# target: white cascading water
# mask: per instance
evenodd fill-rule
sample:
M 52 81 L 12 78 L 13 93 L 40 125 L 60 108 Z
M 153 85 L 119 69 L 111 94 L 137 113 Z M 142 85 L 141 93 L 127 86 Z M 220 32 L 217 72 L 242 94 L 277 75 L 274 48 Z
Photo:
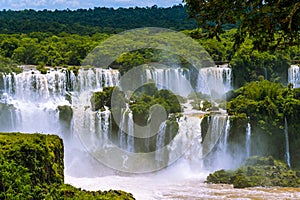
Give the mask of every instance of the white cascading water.
M 161 149 L 165 146 L 166 127 L 166 122 L 162 122 L 164 123 L 161 123 L 159 130 L 157 134 L 156 141 L 156 145 L 155 160 L 159 162 L 161 162 L 165 160 L 164 157 L 164 152 L 166 151 L 158 151 Z
M 155 68 L 154 70 L 150 68 L 146 69 L 146 77 L 147 81 L 149 80 L 153 80 L 156 84 L 158 89 L 167 89 L 171 91 L 176 94 L 179 94 L 185 97 L 186 97 L 193 91 L 191 87 L 190 78 L 188 71 L 181 68 L 163 68 L 159 69 Z
M 232 89 L 232 72 L 231 67 L 230 69 L 226 63 L 225 65 L 203 68 L 199 71 L 200 75 L 198 76 L 197 85 L 197 91 L 203 93 L 203 94 L 212 95 L 212 96 L 217 98 L 224 94 L 230 90 Z
M 172 91 L 176 94 L 179 94 L 186 97 L 193 91 L 200 92 L 203 94 L 212 95 L 216 98 L 220 97 L 227 92 L 232 89 L 232 71 L 227 64 L 224 65 L 219 65 L 212 67 L 203 68 L 199 70 L 199 73 L 195 89 L 190 86 L 191 76 L 192 76 L 188 70 L 180 68 L 168 68 L 164 69 L 164 68 L 156 69 L 146 68 L 146 79 L 148 80 L 153 79 L 159 89 L 168 89 Z
M 119 139 L 119 144 L 120 148 L 125 149 L 127 149 L 126 133 L 127 132 L 122 131 L 125 130 L 127 122 L 126 124 L 126 122 L 127 116 L 126 118 L 127 114 L 127 107 L 123 112 L 120 123 L 120 127 L 118 135 Z
M 251 153 L 251 126 L 250 122 L 247 123 L 246 132 L 246 140 L 245 144 L 246 148 L 246 156 L 247 158 L 250 157 Z
M 0 114 L 0 131 L 40 132 L 45 133 L 55 133 L 64 138 L 65 146 L 65 173 L 67 182 L 77 186 L 89 189 L 107 189 L 106 187 L 125 190 L 131 192 L 139 199 L 163 199 L 165 195 L 163 191 L 157 193 L 156 186 L 162 187 L 162 183 L 166 183 L 164 189 L 175 187 L 179 184 L 188 181 L 188 183 L 203 181 L 207 173 L 204 169 L 203 159 L 219 140 L 223 140 L 222 153 L 226 152 L 229 128 L 230 126 L 228 116 L 221 114 L 217 114 L 211 117 L 211 122 L 207 136 L 202 142 L 201 133 L 201 123 L 203 112 L 193 109 L 190 102 L 183 104 L 184 110 L 179 121 L 179 129 L 178 133 L 168 146 L 167 150 L 169 162 L 174 161 L 185 148 L 186 152 L 180 159 L 167 168 L 152 174 L 130 177 L 119 177 L 114 170 L 108 169 L 91 157 L 87 152 L 109 143 L 105 142 L 110 140 L 111 124 L 110 110 L 106 108 L 102 111 L 91 111 L 90 104 L 90 98 L 93 91 L 100 91 L 103 87 L 118 85 L 119 72 L 115 70 L 93 69 L 80 69 L 77 76 L 72 73 L 68 74 L 63 70 L 52 70 L 44 75 L 35 70 L 26 70 L 22 73 L 17 75 L 4 75 L 4 84 L 1 94 L 1 101 L 7 108 L 10 119 L 5 121 L 5 127 Z M 148 78 L 155 80 L 157 84 L 172 90 L 178 94 L 184 93 L 189 94 L 188 86 L 184 87 L 189 78 L 189 74 L 178 69 L 172 70 L 157 70 L 148 71 Z M 57 109 L 57 105 L 67 105 L 73 108 L 73 118 L 71 122 L 70 135 L 66 137 L 65 130 L 59 126 L 59 113 Z M 224 67 L 216 67 L 209 69 L 203 69 L 202 75 L 216 76 L 210 80 L 221 79 L 224 84 L 223 88 L 228 88 L 231 71 Z M 133 122 L 131 110 L 125 109 L 120 124 L 133 136 Z M 127 137 L 120 132 L 118 137 L 120 147 L 134 153 L 134 137 Z M 232 160 L 222 155 L 215 167 L 227 168 Z M 158 134 L 156 148 L 163 146 L 164 135 Z M 149 192 L 149 187 L 153 186 L 155 192 Z M 84 148 L 81 143 L 93 145 Z M 65 100 L 69 94 L 72 102 Z M 123 187 L 120 182 L 127 183 Z M 159 161 L 161 155 L 156 155 Z M 197 191 L 195 195 L 202 196 Z M 183 191 L 178 191 L 179 196 Z M 126 165 L 126 157 L 123 164 Z M 196 189 L 186 188 L 192 191 Z M 95 184 L 96 180 L 101 181 Z M 143 188 L 138 188 L 144 184 Z
M 291 167 L 290 157 L 289 144 L 289 140 L 288 127 L 288 123 L 286 117 L 285 118 L 284 132 L 285 136 L 285 149 L 286 153 L 285 151 L 286 162 L 289 168 Z
M 128 151 L 129 152 L 135 152 L 134 149 L 134 124 L 132 111 L 130 109 L 128 104 L 127 104 L 125 109 L 123 109 L 121 118 L 120 123 L 120 128 L 118 134 L 119 142 L 119 146 L 120 148 Z
M 181 160 L 181 164 L 184 168 L 180 172 L 186 173 L 185 176 L 190 176 L 200 174 L 204 171 L 203 164 L 202 140 L 201 129 L 201 124 L 203 117 L 204 113 L 198 110 L 194 110 L 191 104 L 191 100 L 189 100 L 183 104 L 184 109 L 182 114 L 183 116 L 179 119 L 178 124 L 179 122 L 179 128 L 178 133 L 168 147 L 169 153 L 169 160 L 173 160 L 185 149 L 187 149 Z M 179 144 L 181 146 L 178 148 Z
M 215 114 L 210 116 L 210 121 L 208 129 L 207 134 L 204 139 L 202 146 L 203 150 L 203 157 L 208 156 L 208 160 L 206 157 L 205 160 L 206 164 L 205 165 L 208 170 L 213 171 L 219 169 L 230 169 L 236 167 L 242 160 L 238 160 L 228 153 L 228 140 L 230 128 L 230 118 L 225 114 Z
M 127 151 L 130 152 L 135 152 L 134 147 L 134 124 L 132 111 L 129 108 L 128 112 L 128 116 L 127 129 L 128 132 L 126 133 L 128 134 L 127 139 Z
M 300 67 L 297 65 L 291 65 L 291 66 L 288 71 L 288 82 L 293 84 L 293 87 L 296 88 L 300 87 Z
M 224 137 L 222 139 L 221 146 L 223 147 L 221 147 L 224 154 L 225 155 L 227 155 L 228 141 L 229 134 L 230 128 L 230 118 L 228 115 L 227 119 L 224 133 Z

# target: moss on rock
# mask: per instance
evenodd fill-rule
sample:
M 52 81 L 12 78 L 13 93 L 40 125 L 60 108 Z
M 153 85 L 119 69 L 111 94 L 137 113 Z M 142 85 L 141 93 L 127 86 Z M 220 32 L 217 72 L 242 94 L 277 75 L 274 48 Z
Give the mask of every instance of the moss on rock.
M 82 199 L 134 199 L 132 195 L 123 191 L 113 190 L 101 192 L 102 191 L 84 191 L 69 185 L 64 184 L 64 161 L 63 163 L 64 153 L 63 142 L 59 137 L 54 135 L 34 134 L 10 133 L 0 133 L 0 199 Z
M 61 105 L 63 106 L 58 106 L 59 114 L 59 119 L 67 122 L 70 122 L 73 116 L 73 110 L 71 106 L 65 105 Z

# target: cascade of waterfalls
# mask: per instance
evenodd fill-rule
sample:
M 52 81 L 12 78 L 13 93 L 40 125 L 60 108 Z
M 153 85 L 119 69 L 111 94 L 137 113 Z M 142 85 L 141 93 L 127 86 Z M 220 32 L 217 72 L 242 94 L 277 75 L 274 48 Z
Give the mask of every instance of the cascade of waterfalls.
M 24 72 L 17 74 L 3 74 L 0 79 L 0 103 L 7 106 L 1 106 L 1 113 L 0 117 L 1 127 L 1 131 L 37 132 L 46 133 L 56 133 L 60 135 L 64 132 L 57 124 L 59 124 L 58 110 L 57 109 L 59 105 L 64 105 L 74 106 L 73 110 L 77 114 L 76 110 L 81 106 L 86 108 L 89 103 L 90 91 L 96 90 L 106 86 L 113 86 L 118 84 L 119 72 L 116 70 L 92 69 L 80 69 L 77 76 L 72 72 L 66 73 L 66 70 L 55 70 L 51 69 L 47 74 L 42 74 L 36 70 L 24 69 Z M 65 98 L 71 93 L 79 98 L 72 98 L 72 104 Z M 81 113 L 85 111 L 84 109 Z
M 202 166 L 202 160 L 208 152 L 207 145 L 211 145 L 211 149 L 222 136 L 224 146 L 223 150 L 226 150 L 229 127 L 229 119 L 220 115 L 212 116 L 208 135 L 204 141 L 202 141 L 200 124 L 202 119 L 203 113 L 192 108 L 190 102 L 183 105 L 184 109 L 183 116 L 177 121 L 179 125 L 178 129 L 178 133 L 171 142 L 169 140 L 169 134 L 173 131 L 167 130 L 168 133 L 162 134 L 166 130 L 166 126 L 161 127 L 162 130 L 158 133 L 156 139 L 136 140 L 134 136 L 134 125 L 132 113 L 129 108 L 125 109 L 122 113 L 120 124 L 122 131 L 117 132 L 116 136 L 112 136 L 112 121 L 111 112 L 107 107 L 103 110 L 96 111 L 92 111 L 90 105 L 90 98 L 93 91 L 98 91 L 107 86 L 118 86 L 120 73 L 116 70 L 96 69 L 80 69 L 76 75 L 72 72 L 61 69 L 56 70 L 52 69 L 45 74 L 42 74 L 36 70 L 25 69 L 21 74 L 8 74 L 0 76 L 0 108 L 1 112 L 0 117 L 0 131 L 38 132 L 43 133 L 54 133 L 66 138 L 73 135 L 80 138 L 84 144 L 92 144 L 84 149 L 93 150 L 100 146 L 108 149 L 108 140 L 116 140 L 120 148 L 130 152 L 150 152 L 156 149 L 161 149 L 167 142 L 171 143 L 163 150 L 163 155 L 156 154 L 154 155 L 157 160 L 161 160 L 165 156 L 170 164 L 189 146 L 184 159 L 195 166 Z M 180 94 L 186 96 L 192 91 L 191 86 L 191 73 L 186 69 L 175 68 L 173 69 L 147 69 L 146 74 L 147 80 L 152 79 L 160 89 L 165 88 L 171 90 L 176 94 Z M 224 66 L 207 69 L 203 69 L 199 74 L 210 76 L 214 80 L 220 79 L 226 89 L 231 83 L 229 77 L 231 73 L 230 69 Z M 69 106 L 73 112 L 73 116 L 68 125 L 61 125 L 59 106 L 65 106 Z M 145 147 L 140 147 L 142 142 Z M 73 147 L 79 148 L 79 144 Z M 67 131 L 69 136 L 65 136 Z M 212 143 L 206 141 L 213 141 Z
M 184 157 L 182 158 L 182 162 L 186 164 L 185 166 L 185 170 L 190 170 L 194 172 L 197 171 L 201 171 L 203 168 L 203 162 L 202 143 L 201 126 L 201 122 L 203 118 L 204 113 L 200 111 L 194 110 L 191 104 L 191 101 L 189 101 L 183 104 L 184 108 L 183 115 L 178 121 L 179 127 L 178 133 L 168 147 L 169 155 L 169 164 L 175 161 L 173 160 L 177 157 L 183 152 L 185 153 Z M 186 151 L 183 150 L 186 149 Z
M 28 101 L 36 101 L 40 102 L 43 101 L 52 100 L 56 98 L 60 99 L 64 97 L 64 96 L 67 91 L 80 93 L 89 90 L 93 90 L 102 88 L 106 86 L 114 86 L 118 85 L 119 75 L 118 70 L 109 70 L 101 69 L 95 68 L 97 69 L 79 69 L 77 76 L 72 72 L 61 69 L 62 70 L 56 70 L 52 69 L 45 74 L 41 74 L 38 70 L 26 70 L 19 74 L 4 74 L 2 80 L 2 84 L 0 81 L 0 92 L 2 91 L 7 94 L 12 95 L 17 99 L 21 100 L 20 99 Z
M 193 76 L 189 70 L 180 68 L 146 68 L 146 79 L 154 81 L 159 89 L 168 89 L 172 91 L 177 94 L 187 97 L 191 92 L 195 91 L 210 95 L 216 94 L 221 95 L 228 91 L 232 89 L 232 71 L 227 64 L 223 65 L 205 68 L 200 69 L 197 77 L 197 83 L 192 83 L 192 76 Z M 191 85 L 197 85 L 194 89 Z
M 246 132 L 246 140 L 245 144 L 246 148 L 246 156 L 247 158 L 250 157 L 251 153 L 251 126 L 250 122 L 247 123 Z
M 288 127 L 288 123 L 286 117 L 285 118 L 284 132 L 285 136 L 285 152 L 286 150 L 285 154 L 286 158 L 286 162 L 289 167 L 291 167 L 290 158 L 289 143 Z
M 291 65 L 291 66 L 288 71 L 288 82 L 293 84 L 293 87 L 296 88 L 300 87 L 300 67 L 296 65 Z

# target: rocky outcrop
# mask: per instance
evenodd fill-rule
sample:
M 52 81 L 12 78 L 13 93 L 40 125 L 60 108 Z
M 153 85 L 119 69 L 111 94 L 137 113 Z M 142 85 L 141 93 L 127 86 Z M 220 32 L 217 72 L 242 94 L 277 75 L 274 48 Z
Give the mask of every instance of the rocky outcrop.
M 134 199 L 132 195 L 121 191 L 112 190 L 103 192 L 100 191 L 94 192 L 83 191 L 72 186 L 64 184 L 64 152 L 63 141 L 59 137 L 54 135 L 34 134 L 10 133 L 0 133 L 0 199 Z

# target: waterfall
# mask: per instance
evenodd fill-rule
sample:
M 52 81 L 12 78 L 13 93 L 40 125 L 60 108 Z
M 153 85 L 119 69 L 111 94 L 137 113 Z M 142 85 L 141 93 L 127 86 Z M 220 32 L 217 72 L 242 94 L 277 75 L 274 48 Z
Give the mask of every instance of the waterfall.
M 72 106 L 75 113 L 83 116 L 83 113 L 88 112 L 89 103 L 90 105 L 89 99 L 91 95 L 90 91 L 99 90 L 103 87 L 108 86 L 113 86 L 118 84 L 119 72 L 116 70 L 94 69 L 80 69 L 77 76 L 72 72 L 66 73 L 66 70 L 62 69 L 55 70 L 51 68 L 45 75 L 36 70 L 26 68 L 21 74 L 2 74 L 0 80 L 0 104 L 9 105 L 4 107 L 0 106 L 1 111 L 0 120 L 1 124 L 0 131 L 38 132 L 43 133 L 56 133 L 61 136 L 64 134 L 65 130 L 59 127 L 58 106 L 63 105 L 67 105 Z M 71 95 L 72 102 L 68 101 L 67 95 Z M 81 110 L 77 109 L 82 106 L 85 109 Z M 90 117 L 86 116 L 86 120 L 91 120 Z M 79 120 L 79 123 L 84 124 L 83 120 Z M 104 122 L 101 126 L 105 126 Z
M 118 85 L 119 75 L 119 71 L 117 70 L 111 70 L 96 68 L 92 69 L 80 69 L 78 74 L 77 76 L 73 75 L 72 74 L 71 83 L 71 87 L 72 87 L 74 91 L 79 92 L 79 93 L 87 90 L 103 88 L 104 87 L 110 87 Z
M 106 106 L 104 110 L 91 111 L 90 100 L 93 91 L 101 91 L 104 86 L 118 86 L 120 73 L 116 70 L 98 69 L 79 69 L 78 73 L 61 69 L 50 69 L 45 75 L 36 70 L 26 69 L 21 74 L 3 74 L 0 78 L 0 131 L 35 132 L 57 134 L 65 140 L 66 144 L 72 147 L 68 152 L 75 150 L 86 157 L 88 153 L 97 151 L 102 147 L 103 152 L 116 151 L 112 146 L 111 140 L 122 149 L 130 153 L 136 152 L 141 153 L 148 152 L 153 153 L 152 157 L 157 161 L 158 167 L 170 165 L 179 159 L 190 167 L 201 171 L 203 164 L 203 159 L 219 140 L 223 140 L 223 149 L 226 153 L 228 136 L 230 125 L 229 120 L 226 115 L 215 115 L 211 117 L 209 130 L 207 136 L 203 141 L 201 130 L 201 123 L 204 113 L 198 110 L 194 110 L 190 101 L 182 105 L 184 109 L 182 116 L 177 119 L 178 127 L 178 133 L 171 138 L 172 127 L 167 126 L 165 122 L 161 124 L 160 130 L 156 135 L 144 140 L 134 137 L 134 126 L 133 115 L 128 105 L 122 112 L 120 121 L 121 131 L 112 134 L 112 122 L 111 111 Z M 186 69 L 177 68 L 167 69 L 153 69 L 147 68 L 146 73 L 147 80 L 152 79 L 160 89 L 168 89 L 177 94 L 182 94 L 186 96 L 193 90 L 191 80 L 198 80 Z M 229 76 L 231 71 L 225 67 L 216 67 L 212 69 L 204 69 L 199 74 L 215 77 L 212 80 L 220 79 L 225 84 L 231 85 Z M 73 112 L 72 118 L 68 121 L 61 122 L 59 106 L 69 106 Z M 122 153 L 123 167 L 135 166 L 130 157 Z M 71 144 L 73 139 L 81 141 L 77 144 Z M 74 159 L 70 155 L 67 159 L 68 163 Z M 83 149 L 82 145 L 88 144 Z M 119 158 L 114 158 L 117 162 Z
M 23 73 L 17 74 L 3 74 L 3 82 L 0 86 L 3 85 L 3 88 L 0 88 L 0 92 L 3 91 L 8 94 L 19 100 L 24 100 L 34 102 L 39 102 L 56 101 L 56 103 L 62 100 L 67 91 L 81 93 L 88 90 L 93 90 L 100 89 L 106 86 L 114 86 L 118 85 L 119 75 L 118 70 L 110 70 L 100 69 L 80 69 L 77 76 L 72 72 L 66 73 L 66 69 L 56 70 L 52 69 L 45 74 L 41 74 L 39 71 L 26 69 Z
M 130 109 L 128 104 L 127 103 L 126 109 L 123 109 L 123 113 L 120 121 L 120 125 L 118 135 L 119 142 L 119 146 L 120 148 L 129 152 L 134 152 L 134 124 L 132 111 Z
M 197 83 L 197 91 L 208 95 L 217 95 L 217 97 L 222 95 L 232 89 L 232 78 L 231 76 L 232 72 L 231 68 L 229 68 L 227 64 L 225 65 L 217 66 L 205 68 L 200 69 L 198 78 Z
M 156 145 L 155 160 L 159 162 L 161 162 L 165 161 L 165 151 L 161 150 L 163 149 L 165 145 L 166 129 L 166 122 L 162 122 L 164 123 L 160 123 L 162 124 L 160 125 L 159 130 L 157 134 L 156 141 Z
M 232 89 L 232 71 L 227 64 L 223 65 L 205 68 L 201 68 L 197 77 L 196 82 L 193 82 L 191 71 L 177 67 L 179 68 L 145 68 L 147 81 L 152 80 L 156 83 L 158 89 L 168 89 L 172 91 L 176 94 L 180 94 L 182 96 L 187 97 L 191 92 L 195 91 L 200 92 L 204 94 L 211 95 L 216 94 L 220 96 Z M 190 85 L 195 85 L 196 87 L 194 88 Z
M 118 132 L 119 144 L 120 148 L 125 149 L 127 149 L 126 136 L 126 132 L 124 132 L 126 123 L 126 110 L 128 109 L 124 110 L 121 118 L 120 125 L 119 134 Z
M 230 151 L 228 143 L 229 134 L 230 130 L 230 117 L 225 114 L 216 114 L 210 116 L 209 122 L 209 126 L 206 134 L 202 143 L 203 153 L 205 164 L 204 164 L 207 169 L 211 170 L 226 169 L 230 169 L 237 166 L 241 163 L 241 159 L 238 157 L 232 155 L 232 151 Z
M 202 150 L 203 146 L 202 143 L 201 124 L 203 117 L 204 113 L 198 110 L 194 110 L 191 104 L 192 103 L 189 99 L 184 105 L 183 103 L 184 110 L 181 117 L 178 121 L 179 127 L 178 133 L 170 143 L 167 148 L 168 149 L 169 165 L 173 164 L 176 159 L 182 156 L 181 161 L 184 166 L 184 171 L 192 173 L 198 172 L 203 169 L 203 155 Z
M 291 167 L 290 158 L 289 146 L 289 142 L 288 127 L 288 123 L 286 117 L 285 118 L 284 132 L 285 136 L 285 148 L 286 146 L 285 150 L 286 162 L 289 167 Z
M 104 146 L 108 140 L 110 136 L 110 130 L 111 120 L 110 122 L 111 117 L 111 113 L 108 107 L 107 108 L 106 106 L 104 111 L 98 111 L 97 114 L 98 120 L 96 120 L 96 124 L 98 124 L 98 128 L 95 128 L 96 132 L 96 134 L 100 135 L 100 139 L 102 142 Z
M 146 77 L 147 81 L 149 80 L 153 80 L 156 84 L 159 90 L 160 89 L 167 89 L 171 91 L 176 94 L 187 97 L 193 90 L 192 86 L 191 88 L 190 76 L 188 71 L 184 69 L 180 68 L 147 68 L 146 71 Z
M 296 88 L 300 87 L 300 67 L 296 65 L 291 65 L 291 66 L 288 70 L 288 82 L 293 84 L 293 87 Z
M 210 116 L 210 121 L 207 133 L 204 139 L 203 144 L 203 155 L 205 156 L 211 152 L 215 147 L 217 142 L 221 140 L 221 135 L 225 136 L 225 132 L 224 134 L 227 119 L 226 121 L 227 116 L 225 115 L 217 115 L 219 114 Z M 222 147 L 220 152 L 223 152 L 222 145 L 218 148 Z
M 135 152 L 134 149 L 134 126 L 133 115 L 131 110 L 130 109 L 128 113 L 128 117 L 127 132 L 128 130 L 127 135 L 127 147 L 128 145 L 127 151 L 130 152 Z
M 251 153 L 251 126 L 250 122 L 247 123 L 246 132 L 246 140 L 245 144 L 246 148 L 246 158 L 250 157 Z
M 222 151 L 224 154 L 225 156 L 227 153 L 228 143 L 228 139 L 230 128 L 230 118 L 228 115 L 227 119 L 224 133 L 224 137 L 222 139 L 221 144 L 222 142 L 221 147 Z

